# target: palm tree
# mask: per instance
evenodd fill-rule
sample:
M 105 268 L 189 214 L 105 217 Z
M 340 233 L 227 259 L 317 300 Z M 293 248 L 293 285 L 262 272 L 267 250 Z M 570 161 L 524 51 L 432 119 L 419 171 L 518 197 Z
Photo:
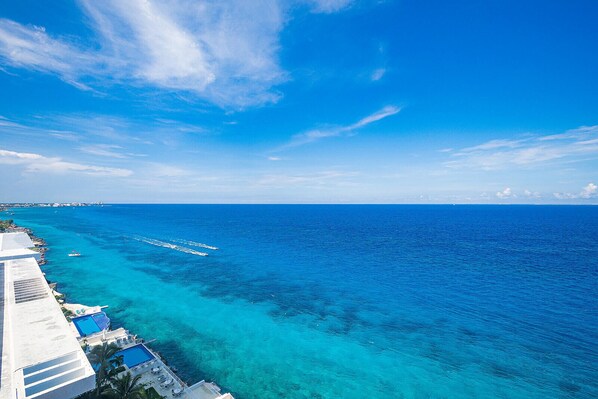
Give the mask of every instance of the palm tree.
M 130 372 L 128 372 L 118 377 L 114 378 L 111 382 L 111 388 L 108 389 L 105 397 L 117 399 L 144 399 L 144 394 L 145 390 L 142 384 L 139 384 L 139 382 L 141 375 L 132 376 Z
M 93 390 L 85 393 L 77 397 L 76 399 L 97 399 L 106 398 L 107 396 L 107 392 L 109 388 L 109 384 L 105 384 L 100 386 L 99 395 L 96 390 L 96 389 Z
M 150 387 L 149 389 L 144 389 L 142 395 L 140 396 L 144 399 L 163 399 L 167 398 L 165 396 L 161 396 L 155 389 Z
M 103 385 L 105 384 L 108 378 L 114 375 L 114 370 L 122 364 L 123 360 L 122 356 L 114 356 L 120 349 L 116 344 L 112 343 L 110 344 L 104 343 L 100 346 L 94 346 L 92 350 L 88 355 L 89 362 L 96 368 L 96 397 L 100 397 Z

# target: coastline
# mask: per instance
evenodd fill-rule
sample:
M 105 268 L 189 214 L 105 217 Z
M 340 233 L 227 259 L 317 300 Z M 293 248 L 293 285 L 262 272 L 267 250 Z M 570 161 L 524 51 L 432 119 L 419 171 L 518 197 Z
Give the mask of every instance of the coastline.
M 120 352 L 141 348 L 150 353 L 150 358 L 145 362 L 129 367 L 127 364 L 126 371 L 136 376 L 140 376 L 140 381 L 146 388 L 153 390 L 164 398 L 178 397 L 184 399 L 234 399 L 231 393 L 222 393 L 220 388 L 216 383 L 203 380 L 193 383 L 188 383 L 178 376 L 178 368 L 170 366 L 161 353 L 147 346 L 156 340 L 147 341 L 123 327 L 113 330 L 110 325 L 101 331 L 90 334 L 82 334 L 72 320 L 103 314 L 109 320 L 103 310 L 109 307 L 108 305 L 99 305 L 91 306 L 83 304 L 67 302 L 67 295 L 58 291 L 58 282 L 48 280 L 44 272 L 43 274 L 73 333 L 87 355 L 91 347 L 104 344 L 117 344 L 120 348 Z M 17 225 L 10 219 L 2 221 L 11 223 L 3 225 L 5 233 L 21 232 L 29 235 L 35 246 L 32 249 L 41 254 L 38 263 L 40 267 L 47 264 L 46 254 L 50 249 L 45 239 L 36 235 L 31 228 Z M 9 212 L 10 208 L 2 207 L 0 212 Z M 153 372 L 160 369 L 159 377 Z M 147 373 L 151 370 L 151 374 Z
M 589 346 L 583 339 L 591 334 L 593 320 L 584 315 L 592 289 L 589 278 L 596 269 L 596 240 L 593 234 L 598 219 L 591 208 L 458 208 L 364 207 L 358 215 L 343 207 L 314 211 L 313 207 L 196 207 L 125 205 L 102 208 L 48 209 L 14 209 L 16 224 L 32 228 L 51 245 L 46 270 L 49 279 L 60 282 L 58 290 L 85 304 L 109 304 L 114 326 L 126 325 L 145 339 L 157 338 L 155 346 L 189 383 L 207 376 L 236 390 L 233 395 L 257 399 L 352 396 L 357 392 L 368 397 L 380 397 L 392 383 L 409 398 L 417 392 L 441 397 L 450 389 L 460 399 L 484 397 L 500 389 L 508 398 L 559 397 L 561 381 L 574 381 L 580 393 L 593 393 L 592 368 L 581 369 Z M 134 234 L 165 239 L 186 239 L 217 244 L 222 251 L 209 258 L 194 257 L 128 239 Z M 560 343 L 564 358 L 547 366 L 542 376 L 531 371 L 543 365 L 541 353 L 549 353 L 555 341 Z M 505 378 L 496 379 L 495 366 L 510 368 L 518 364 L 526 383 L 512 384 Z M 559 341 L 557 324 L 574 326 L 575 345 Z M 471 300 L 478 306 L 466 314 L 450 313 Z M 556 285 L 574 277 L 579 281 L 574 290 Z M 464 353 L 461 345 L 474 334 L 476 339 Z M 510 350 L 537 343 L 537 351 Z M 443 371 L 456 364 L 464 367 L 447 376 Z M 82 258 L 67 258 L 72 248 L 82 252 Z M 388 279 L 367 279 L 384 269 Z M 510 325 L 522 327 L 524 334 L 511 334 Z M 338 240 L 324 241 L 333 227 Z M 498 334 L 504 347 L 492 347 Z M 344 371 L 361 378 L 345 378 Z M 412 299 L 423 297 L 427 301 L 415 303 Z M 280 229 L 281 221 L 293 228 Z M 496 314 L 500 309 L 519 311 Z M 397 375 L 410 377 L 397 382 Z M 367 313 L 352 313 L 366 307 Z M 529 243 L 532 230 L 536 241 Z M 574 225 L 570 219 L 585 221 Z M 420 245 L 424 237 L 429 246 Z M 572 300 L 564 305 L 562 297 Z

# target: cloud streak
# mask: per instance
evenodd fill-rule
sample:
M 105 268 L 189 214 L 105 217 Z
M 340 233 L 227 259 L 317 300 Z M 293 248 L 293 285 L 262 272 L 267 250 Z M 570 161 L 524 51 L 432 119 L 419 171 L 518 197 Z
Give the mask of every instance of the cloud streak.
M 50 37 L 43 27 L 33 26 L 25 26 L 7 19 L 0 19 L 0 59 L 4 63 L 14 67 L 20 67 L 38 71 L 56 73 L 60 75 L 62 79 L 70 83 L 75 79 L 101 70 L 102 57 L 95 58 L 92 53 L 86 51 L 63 39 Z
M 321 129 L 315 129 L 299 134 L 293 136 L 290 142 L 277 149 L 279 151 L 315 142 L 325 138 L 351 135 L 357 130 L 362 128 L 368 125 L 396 114 L 400 112 L 400 108 L 395 106 L 387 106 L 372 114 L 367 116 L 356 122 L 350 125 Z
M 598 125 L 594 126 L 583 126 L 579 128 L 570 130 L 561 134 L 531 137 L 515 140 L 492 140 L 478 145 L 457 150 L 451 154 L 451 159 L 444 163 L 445 167 L 460 169 L 461 168 L 478 168 L 484 170 L 499 170 L 514 167 L 533 167 L 557 161 L 570 161 L 575 162 L 598 157 Z
M 0 149 L 0 164 L 17 165 L 21 165 L 25 166 L 25 171 L 33 173 L 52 173 L 56 174 L 65 173 L 81 173 L 89 175 L 116 177 L 127 177 L 134 173 L 130 170 L 126 169 L 98 166 L 71 162 L 65 161 L 58 157 L 48 157 L 38 154 L 17 152 L 8 150 Z
M 350 184 L 346 179 L 351 178 L 358 174 L 354 172 L 342 172 L 332 170 L 328 171 L 323 171 L 312 173 L 290 174 L 270 174 L 262 176 L 261 178 L 257 180 L 257 185 L 261 186 L 282 187 L 293 186 L 293 187 L 305 185 L 306 186 L 328 186 L 331 184 L 337 185 Z
M 306 3 L 310 5 L 312 12 L 317 13 L 332 13 L 340 11 L 352 5 L 353 0 L 306 0 Z

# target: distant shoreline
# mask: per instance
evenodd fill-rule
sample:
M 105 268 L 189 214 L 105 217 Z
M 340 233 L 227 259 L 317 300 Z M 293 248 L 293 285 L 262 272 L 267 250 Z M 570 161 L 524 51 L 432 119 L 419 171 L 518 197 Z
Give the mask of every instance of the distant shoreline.
M 412 206 L 441 207 L 466 207 L 470 206 L 475 207 L 482 207 L 486 206 L 493 207 L 505 206 L 522 207 L 559 207 L 598 206 L 598 203 L 520 203 L 516 202 L 508 203 L 130 203 L 125 202 L 121 203 L 0 203 L 0 212 L 6 211 L 12 208 L 33 208 L 37 207 L 44 208 L 87 207 L 95 207 L 93 206 L 105 207 L 122 205 L 127 206 L 249 206 L 324 206 L 355 207 L 367 206 L 378 207 Z

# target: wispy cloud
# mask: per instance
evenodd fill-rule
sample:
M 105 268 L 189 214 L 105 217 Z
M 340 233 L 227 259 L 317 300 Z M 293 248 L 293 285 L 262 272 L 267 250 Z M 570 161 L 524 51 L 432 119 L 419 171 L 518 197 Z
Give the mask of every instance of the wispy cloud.
M 26 127 L 16 122 L 12 121 L 5 117 L 4 116 L 0 116 L 0 129 L 4 129 L 8 128 L 15 129 L 21 129 Z
M 358 175 L 354 172 L 342 172 L 331 170 L 329 171 L 324 171 L 311 173 L 289 174 L 270 174 L 262 176 L 257 182 L 257 185 L 264 186 L 282 187 L 302 185 L 311 186 L 326 186 L 332 183 L 339 184 L 350 184 L 346 179 Z
M 584 126 L 577 129 L 573 129 L 561 134 L 542 136 L 536 136 L 519 139 L 501 139 L 493 140 L 474 146 L 455 151 L 451 155 L 451 159 L 445 163 L 445 167 L 456 168 L 479 168 L 485 170 L 492 170 L 505 169 L 511 167 L 531 167 L 557 161 L 570 161 L 575 162 L 598 157 L 598 125 L 596 126 Z
M 386 73 L 386 69 L 384 68 L 379 68 L 375 70 L 374 70 L 371 75 L 371 80 L 374 81 L 378 81 L 383 78 Z
M 471 147 L 468 147 L 461 150 L 460 154 L 464 154 L 487 150 L 491 150 L 507 148 L 514 148 L 519 147 L 523 140 L 512 140 L 500 139 L 498 140 L 492 140 L 482 144 Z
M 395 106 L 386 106 L 380 110 L 350 125 L 332 127 L 321 129 L 315 129 L 299 134 L 293 136 L 290 142 L 277 149 L 278 151 L 307 144 L 326 138 L 350 135 L 352 134 L 357 130 L 375 122 L 396 114 L 400 112 L 400 108 Z
M 124 177 L 132 175 L 133 171 L 126 169 L 116 168 L 92 165 L 78 163 L 65 161 L 58 157 L 48 157 L 38 154 L 17 152 L 8 150 L 0 149 L 0 164 L 19 165 L 25 165 L 25 172 L 48 173 L 81 173 L 89 175 L 117 177 Z
M 61 140 L 74 142 L 93 141 L 110 141 L 105 145 L 114 145 L 114 143 L 139 143 L 152 144 L 147 139 L 140 137 L 139 132 L 143 132 L 145 136 L 156 135 L 166 129 L 174 130 L 158 120 L 152 120 L 143 124 L 136 120 L 100 114 L 79 113 L 71 114 L 38 115 L 34 117 L 23 118 L 17 121 L 5 119 L 8 123 L 0 124 L 0 134 L 23 135 L 39 138 L 50 136 Z M 146 127 L 149 123 L 150 128 Z
M 45 28 L 36 26 L 25 26 L 13 21 L 5 19 L 0 19 L 0 59 L 5 63 L 14 67 L 22 67 L 43 72 L 49 72 L 56 73 L 69 83 L 74 79 L 87 75 L 95 71 L 100 72 L 103 62 L 100 54 L 95 57 L 92 53 L 80 48 L 64 39 L 53 38 L 45 32 Z
M 569 139 L 573 139 L 582 140 L 587 138 L 596 137 L 598 134 L 598 125 L 594 125 L 592 126 L 583 126 L 573 129 L 572 129 L 560 134 L 550 135 L 544 136 L 539 138 L 540 141 L 547 141 Z
M 80 151 L 88 154 L 105 157 L 116 158 L 126 158 L 126 156 L 114 150 L 122 149 L 123 148 L 117 145 L 103 144 L 99 144 L 95 145 L 84 146 L 79 148 Z
M 123 147 L 118 145 L 108 144 L 94 144 L 80 147 L 79 150 L 84 153 L 97 156 L 112 158 L 123 159 L 133 157 L 142 157 L 147 155 L 141 154 L 127 152 L 123 152 Z
M 311 5 L 312 11 L 318 13 L 331 13 L 339 11 L 344 9 L 353 4 L 353 0 L 305 0 L 305 2 Z
M 539 192 L 531 191 L 527 189 L 525 190 L 524 191 L 524 196 L 528 198 L 535 198 L 537 199 L 542 197 L 542 196 Z
M 165 3 L 139 0 L 126 1 L 93 1 L 83 0 L 81 4 L 91 23 L 99 43 L 89 43 L 85 46 L 70 39 L 53 35 L 41 27 L 23 25 L 7 19 L 0 19 L 0 58 L 3 64 L 56 74 L 64 81 L 82 90 L 90 90 L 95 82 L 128 84 L 191 92 L 221 106 L 241 107 L 277 101 L 280 95 L 271 88 L 287 79 L 278 62 L 279 34 L 285 22 L 284 8 L 277 1 L 269 0 L 247 2 L 225 1 L 200 3 L 184 0 L 173 0 Z

